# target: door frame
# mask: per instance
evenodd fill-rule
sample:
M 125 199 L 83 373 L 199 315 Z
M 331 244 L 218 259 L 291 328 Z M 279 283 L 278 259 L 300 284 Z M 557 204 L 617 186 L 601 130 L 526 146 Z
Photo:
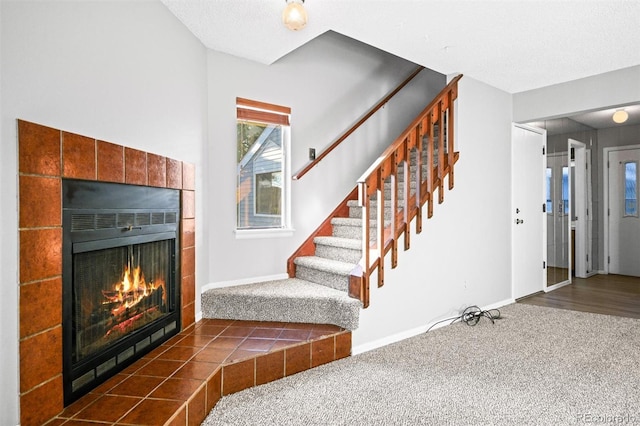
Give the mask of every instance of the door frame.
M 539 195 L 540 205 L 540 219 L 542 227 L 539 243 L 542 249 L 542 258 L 538 260 L 546 266 L 544 267 L 541 263 L 540 276 L 539 291 L 545 291 L 546 285 L 547 241 L 546 234 L 547 230 L 546 217 L 542 209 L 546 199 L 545 192 L 546 155 L 547 143 L 547 131 L 544 129 L 524 124 L 513 122 L 511 127 L 512 131 L 512 146 L 514 141 L 513 130 L 518 128 L 538 134 L 543 137 L 543 152 L 540 158 L 539 176 L 541 185 L 540 186 L 541 191 Z M 515 270 L 516 254 L 514 248 L 514 229 L 513 224 L 515 208 L 514 186 L 513 182 L 514 174 L 514 152 L 512 147 L 511 152 L 511 211 L 509 217 L 511 221 L 510 231 L 511 235 L 511 261 L 512 297 L 516 299 L 515 295 L 520 293 L 516 288 L 517 279 L 515 279 Z
M 608 274 L 609 272 L 609 264 L 608 259 L 610 255 L 609 214 L 608 216 L 609 202 L 609 166 L 608 168 L 609 153 L 613 151 L 629 150 L 640 149 L 640 144 L 631 145 L 610 147 L 603 148 L 603 161 L 602 166 L 603 174 L 603 208 L 602 213 L 604 229 L 604 246 L 602 262 L 603 266 L 601 273 Z
M 579 278 L 587 278 L 591 272 L 587 270 L 587 262 L 586 257 L 591 251 L 589 245 L 591 239 L 589 235 L 588 228 L 589 216 L 587 212 L 588 207 L 587 205 L 589 186 L 587 180 L 590 176 L 589 170 L 587 170 L 590 158 L 590 153 L 585 143 L 569 138 L 568 143 L 569 153 L 574 149 L 575 172 L 576 182 L 572 184 L 572 173 L 569 174 L 569 193 L 570 201 L 569 206 L 571 219 L 573 217 L 572 206 L 575 205 L 575 217 L 577 217 L 575 225 L 575 276 Z M 571 230 L 573 227 L 573 222 L 569 232 L 569 240 L 571 245 Z M 570 189 L 575 186 L 575 195 Z M 571 261 L 571 250 L 570 252 L 570 263 Z

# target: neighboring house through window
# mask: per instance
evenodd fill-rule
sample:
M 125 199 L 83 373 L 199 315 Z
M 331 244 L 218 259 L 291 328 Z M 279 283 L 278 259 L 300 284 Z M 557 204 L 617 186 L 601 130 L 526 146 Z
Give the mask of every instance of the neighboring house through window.
M 242 236 L 259 236 L 290 231 L 288 168 L 290 124 L 290 108 L 241 98 L 237 98 L 237 213 L 236 234 Z

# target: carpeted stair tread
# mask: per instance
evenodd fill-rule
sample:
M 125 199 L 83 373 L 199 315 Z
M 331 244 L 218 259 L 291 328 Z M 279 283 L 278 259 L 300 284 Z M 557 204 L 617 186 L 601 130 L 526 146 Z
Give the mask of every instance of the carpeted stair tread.
M 296 322 L 324 324 L 333 324 L 352 331 L 358 327 L 360 310 L 363 306 L 359 300 L 349 297 L 345 292 L 296 278 L 289 279 L 269 281 L 238 286 L 211 289 L 202 293 L 202 308 L 203 318 L 229 319 L 263 321 Z
M 362 248 L 362 244 L 360 240 L 356 239 L 327 236 L 314 237 L 314 243 L 319 244 L 336 247 L 349 249 L 358 250 Z

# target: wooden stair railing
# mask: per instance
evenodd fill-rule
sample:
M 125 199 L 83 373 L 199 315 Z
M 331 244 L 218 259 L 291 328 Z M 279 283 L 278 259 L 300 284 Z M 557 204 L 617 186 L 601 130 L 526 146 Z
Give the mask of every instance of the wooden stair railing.
M 404 251 L 410 248 L 410 222 L 416 218 L 416 233 L 422 232 L 422 207 L 428 202 L 427 219 L 433 215 L 433 190 L 438 187 L 438 204 L 444 201 L 444 180 L 448 176 L 448 186 L 451 190 L 454 185 L 454 166 L 459 158 L 459 153 L 454 151 L 454 101 L 457 97 L 457 83 L 463 75 L 458 75 L 438 94 L 395 141 L 391 144 L 358 181 L 358 196 L 359 204 L 362 208 L 363 227 L 363 256 L 357 272 L 353 272 L 350 279 L 349 294 L 361 300 L 365 309 L 369 304 L 369 286 L 370 276 L 377 270 L 378 287 L 384 285 L 384 260 L 387 253 L 391 251 L 391 265 L 394 269 L 397 264 L 398 239 L 404 235 Z M 390 188 L 391 220 L 389 226 L 385 226 L 385 185 Z M 377 200 L 375 219 L 375 240 L 371 240 L 371 200 L 374 196 Z M 402 198 L 404 206 L 399 206 L 399 171 L 405 181 Z M 427 176 L 422 176 L 423 165 L 426 161 Z M 415 168 L 414 181 L 410 182 L 412 169 Z M 415 164 L 411 165 L 412 154 L 415 158 Z M 416 185 L 412 193 L 411 183 Z
M 363 124 L 376 112 L 381 108 L 403 88 L 416 76 L 425 68 L 422 66 L 418 66 L 411 74 L 392 91 L 367 112 L 351 127 L 339 137 L 328 147 L 324 150 L 313 160 L 292 176 L 292 180 L 298 180 L 301 178 L 314 167 L 332 151 L 338 146 Z

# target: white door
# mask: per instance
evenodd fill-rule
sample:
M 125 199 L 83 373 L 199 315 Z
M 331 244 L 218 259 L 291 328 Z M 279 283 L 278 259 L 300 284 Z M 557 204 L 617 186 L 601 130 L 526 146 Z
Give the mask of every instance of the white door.
M 610 151 L 608 157 L 609 240 L 609 272 L 615 274 L 640 276 L 640 221 L 638 205 L 638 177 L 640 161 L 640 149 Z
M 546 145 L 546 130 L 515 124 L 512 127 L 512 286 L 513 299 L 517 299 L 539 291 L 543 290 L 545 281 L 545 271 L 544 267 L 545 253 L 546 215 L 542 209 L 545 202 L 545 157 L 543 149 Z

